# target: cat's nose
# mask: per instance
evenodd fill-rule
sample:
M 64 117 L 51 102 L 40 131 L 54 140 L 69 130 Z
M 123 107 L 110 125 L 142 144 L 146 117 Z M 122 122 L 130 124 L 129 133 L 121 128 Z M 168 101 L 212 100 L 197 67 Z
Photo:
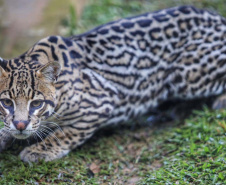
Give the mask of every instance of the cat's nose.
M 21 131 L 25 130 L 29 122 L 27 121 L 13 121 L 13 123 L 17 130 Z

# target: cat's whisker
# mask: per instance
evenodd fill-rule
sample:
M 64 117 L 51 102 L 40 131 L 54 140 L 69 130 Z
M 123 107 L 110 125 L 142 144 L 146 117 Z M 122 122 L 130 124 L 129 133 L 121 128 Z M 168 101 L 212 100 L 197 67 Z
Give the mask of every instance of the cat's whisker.
M 51 137 L 55 137 L 54 138 L 59 144 L 61 144 L 61 142 L 59 138 L 54 134 L 55 133 L 48 130 L 46 130 L 51 128 L 46 127 L 48 129 L 43 128 L 42 130 L 46 131 L 48 133 L 47 138 Z M 51 130 L 52 130 L 53 129 L 51 129 Z
M 58 123 L 52 122 L 44 121 L 45 124 L 46 122 L 45 127 L 47 123 L 49 125 L 54 125 L 54 128 L 56 128 L 60 130 L 63 134 L 65 137 L 65 134 L 61 127 L 57 124 Z M 43 126 L 42 124 L 41 126 Z
M 40 132 L 46 135 L 43 137 L 47 136 L 46 137 L 50 142 L 52 144 L 53 146 L 53 144 L 49 138 L 52 137 L 54 137 L 56 141 L 60 144 L 62 143 L 60 141 L 54 133 L 54 131 L 50 128 L 44 125 L 41 125 L 41 127 L 45 127 L 40 129 L 42 130 L 39 130 L 39 134 Z
M 62 115 L 54 111 L 53 110 L 53 114 L 54 114 L 60 117 L 64 117 Z
M 57 136 L 54 134 L 54 132 L 50 132 L 50 131 L 48 131 L 47 129 L 50 129 L 50 128 L 46 127 L 47 129 L 43 128 L 44 131 L 46 131 L 49 134 L 47 135 L 47 139 L 48 137 L 54 137 L 54 138 L 59 144 L 61 144 L 61 142 L 59 138 L 57 138 Z M 51 129 L 52 130 L 52 129 Z
M 57 124 L 55 122 L 47 121 L 41 121 L 41 123 L 54 123 Z
M 49 131 L 50 129 L 49 133 L 52 132 L 54 132 L 52 129 L 47 126 L 43 125 L 40 126 L 43 127 L 44 127 L 48 129 Z
M 45 133 L 47 135 L 46 138 L 47 139 L 48 139 L 52 146 L 54 146 L 52 142 L 51 141 L 48 136 L 50 132 L 48 130 L 44 129 L 40 130 Z
M 10 135 L 10 131 L 8 129 L 4 128 L 5 129 L 2 129 L 0 134 L 3 136 L 1 136 L 4 140 L 8 135 L 9 133 Z
M 46 137 L 51 138 L 49 137 L 54 137 L 54 139 L 59 143 L 57 144 L 61 144 L 60 138 L 59 140 L 56 135 L 53 133 L 51 133 Z
M 43 139 L 38 129 L 35 133 L 41 140 L 45 146 L 46 151 L 47 149 L 47 148 L 46 144 L 44 140 L 44 137 Z
M 51 116 L 52 116 L 58 120 L 59 121 L 60 121 L 59 117 L 56 117 L 58 116 L 53 113 Z
M 12 146 L 16 140 L 16 138 L 14 138 L 10 145 Z
M 27 142 L 30 147 L 30 144 L 29 139 L 26 139 Z
M 32 135 L 35 139 L 36 141 L 37 144 L 38 142 L 38 140 L 35 132 L 33 132 Z

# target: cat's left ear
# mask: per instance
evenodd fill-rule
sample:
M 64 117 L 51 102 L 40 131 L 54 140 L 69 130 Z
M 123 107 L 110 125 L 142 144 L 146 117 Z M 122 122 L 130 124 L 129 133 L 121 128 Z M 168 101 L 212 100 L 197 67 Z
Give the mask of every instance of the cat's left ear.
M 39 69 L 36 73 L 37 77 L 38 77 L 44 80 L 45 81 L 52 83 L 57 81 L 57 79 L 61 71 L 61 67 L 59 63 L 57 62 L 50 62 L 46 64 Z

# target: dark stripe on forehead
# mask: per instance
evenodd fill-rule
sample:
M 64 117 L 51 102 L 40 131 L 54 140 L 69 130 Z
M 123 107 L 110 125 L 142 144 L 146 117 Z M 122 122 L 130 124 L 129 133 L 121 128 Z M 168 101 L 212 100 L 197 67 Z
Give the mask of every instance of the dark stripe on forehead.
M 12 95 L 11 91 L 9 91 L 9 95 L 11 99 L 13 98 Z
M 15 64 L 13 60 L 9 60 L 8 62 L 11 69 L 14 70 L 18 70 L 18 66 L 14 66 Z
M 28 94 L 29 99 L 30 97 L 31 89 L 29 87 Z M 33 98 L 33 97 L 32 96 L 32 98 Z
M 12 71 L 12 75 L 11 76 L 9 85 L 9 89 L 12 87 L 14 78 L 14 73 L 16 72 Z
M 35 95 L 35 91 L 32 91 L 32 99 L 33 99 Z
M 35 87 L 34 73 L 34 71 L 30 71 L 31 77 L 31 87 L 33 91 Z

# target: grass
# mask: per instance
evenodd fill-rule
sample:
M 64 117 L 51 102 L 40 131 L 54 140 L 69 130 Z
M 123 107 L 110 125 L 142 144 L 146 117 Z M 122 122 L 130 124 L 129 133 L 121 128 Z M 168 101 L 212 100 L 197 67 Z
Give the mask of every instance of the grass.
M 138 184 L 142 185 L 151 184 L 226 184 L 226 111 L 211 111 L 205 108 L 203 111 L 196 111 L 195 114 L 181 124 L 166 124 L 150 126 L 141 121 L 133 122 L 124 126 L 106 128 L 99 132 L 85 144 L 68 155 L 64 158 L 57 161 L 47 162 L 40 161 L 38 164 L 33 163 L 29 164 L 20 161 L 18 154 L 21 149 L 6 151 L 0 154 L 0 184 L 115 184 Z M 72 24 L 69 20 L 74 20 L 75 12 L 71 8 L 68 18 L 62 22 L 68 27 L 68 33 L 81 33 L 98 25 L 119 18 L 176 5 L 185 4 L 194 4 L 200 7 L 208 7 L 217 11 L 222 14 L 226 15 L 226 7 L 223 0 L 218 0 L 214 1 L 208 0 L 197 1 L 193 0 L 188 1 L 172 0 L 163 2 L 155 0 L 151 2 L 145 0 L 141 1 L 101 0 L 103 1 L 93 1 L 85 7 L 81 19 L 76 21 L 76 24 Z
M 138 184 L 160 184 L 164 183 L 171 184 L 190 184 L 188 183 L 197 184 L 226 184 L 226 150 L 225 146 L 226 142 L 226 124 L 225 120 L 226 112 L 224 111 L 211 112 L 207 110 L 196 112 L 196 117 L 186 120 L 186 123 L 182 126 L 178 128 L 174 128 L 168 137 L 164 139 L 161 145 L 161 152 L 163 152 L 161 156 L 163 167 L 153 172 L 147 174 L 147 176 Z M 165 152 L 169 154 L 164 155 Z
M 226 115 L 226 111 L 220 111 L 212 112 L 207 109 L 203 111 L 196 112 L 196 116 L 186 120 L 184 124 L 176 125 L 166 125 L 147 127 L 142 124 L 135 129 L 126 124 L 123 129 L 109 128 L 101 131 L 84 145 L 80 148 L 72 152 L 66 157 L 57 161 L 49 162 L 41 162 L 37 164 L 25 164 L 19 160 L 17 156 L 18 152 L 8 151 L 0 154 L 0 184 L 37 184 L 59 183 L 64 184 L 73 183 L 100 184 L 106 184 L 116 182 L 123 184 L 134 182 L 138 184 L 215 184 L 226 184 L 226 123 L 225 119 Z

